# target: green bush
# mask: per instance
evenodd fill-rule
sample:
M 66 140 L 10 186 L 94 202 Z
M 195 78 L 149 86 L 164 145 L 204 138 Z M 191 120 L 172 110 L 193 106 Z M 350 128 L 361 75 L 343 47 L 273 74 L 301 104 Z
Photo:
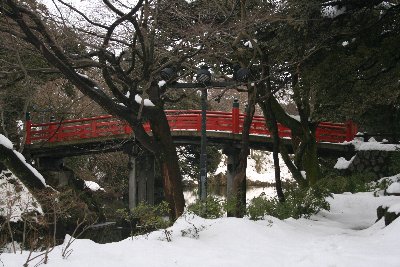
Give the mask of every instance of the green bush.
M 388 165 L 389 173 L 395 174 L 400 173 L 400 151 L 399 149 L 395 152 L 391 153 L 388 159 Z
M 349 192 L 353 193 L 360 192 L 364 192 L 372 190 L 371 183 L 374 179 L 374 175 L 370 173 L 359 173 L 348 176 L 328 176 L 322 179 L 318 182 L 318 186 L 324 188 L 330 192 L 340 194 L 338 193 Z
M 135 233 L 141 234 L 160 229 L 164 229 L 170 226 L 171 224 L 170 220 L 168 219 L 169 209 L 167 202 L 164 201 L 157 205 L 150 205 L 142 202 L 136 207 L 129 212 L 123 209 L 117 210 L 117 213 L 125 220 L 129 222 L 136 221 Z
M 224 201 L 217 198 L 213 196 L 208 196 L 205 201 L 199 200 L 195 201 L 197 202 L 188 206 L 188 210 L 203 218 L 212 219 L 219 218 L 223 216 L 225 212 L 224 207 Z
M 321 209 L 329 210 L 330 208 L 329 204 L 326 200 L 327 197 L 332 195 L 329 192 L 319 187 L 312 187 L 303 189 L 292 185 L 286 190 L 285 195 L 286 199 L 285 202 L 279 202 L 277 198 L 268 198 L 264 195 L 252 199 L 249 204 L 247 210 L 247 215 L 253 220 L 263 219 L 264 215 L 270 215 L 280 219 L 285 219 L 290 217 L 295 218 L 305 217 L 307 218 L 312 215 L 318 213 Z

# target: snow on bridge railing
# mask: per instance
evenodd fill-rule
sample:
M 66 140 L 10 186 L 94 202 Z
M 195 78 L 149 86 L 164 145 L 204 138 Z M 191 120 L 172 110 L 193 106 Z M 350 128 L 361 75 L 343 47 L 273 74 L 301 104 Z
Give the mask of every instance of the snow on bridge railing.
M 122 136 L 131 135 L 133 132 L 127 122 L 118 119 L 110 115 L 96 117 L 70 120 L 65 120 L 57 122 L 41 123 L 32 123 L 29 118 L 26 122 L 26 144 L 31 144 L 41 142 L 63 142 L 84 139 L 92 139 L 109 136 Z M 212 111 L 207 111 L 207 131 L 220 131 L 238 134 L 242 132 L 245 114 L 240 114 L 238 108 L 233 108 L 232 112 Z M 316 139 L 320 142 L 329 142 L 338 143 L 353 140 L 358 128 L 352 122 L 340 123 L 320 122 L 316 131 Z M 188 130 L 201 132 L 201 110 L 167 110 L 166 113 L 169 124 L 172 131 Z M 250 130 L 250 134 L 255 135 L 271 135 L 266 127 L 264 117 L 260 116 L 254 116 Z M 290 129 L 278 123 L 279 136 L 283 138 L 291 138 L 291 133 Z M 147 122 L 143 124 L 146 131 L 150 131 L 150 127 Z

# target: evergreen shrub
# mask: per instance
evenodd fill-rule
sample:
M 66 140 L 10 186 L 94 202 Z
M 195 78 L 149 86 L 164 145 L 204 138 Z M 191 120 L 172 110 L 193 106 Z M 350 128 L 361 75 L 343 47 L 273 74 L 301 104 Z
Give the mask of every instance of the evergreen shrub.
M 285 219 L 291 217 L 297 219 L 301 217 L 305 217 L 307 218 L 323 209 L 325 210 L 329 210 L 330 206 L 326 199 L 327 197 L 332 195 L 328 191 L 320 187 L 299 188 L 298 186 L 292 185 L 285 191 L 285 202 L 279 202 L 277 198 L 269 198 L 264 195 L 259 195 L 261 196 L 252 199 L 249 204 L 247 210 L 247 215 L 253 220 L 258 220 L 263 219 L 265 215 L 270 215 L 280 219 Z
M 117 211 L 121 218 L 128 222 L 135 222 L 135 226 L 132 230 L 137 234 L 141 234 L 150 232 L 155 230 L 164 229 L 170 226 L 171 222 L 168 218 L 169 210 L 170 210 L 167 202 L 164 201 L 159 204 L 154 206 L 143 202 L 139 203 L 137 207 L 133 208 L 130 212 L 126 210 L 122 209 L 118 210 Z
M 349 192 L 353 193 L 371 191 L 371 182 L 375 179 L 375 175 L 370 173 L 357 173 L 347 176 L 333 175 L 325 177 L 318 182 L 318 186 L 323 188 L 332 193 L 339 194 L 345 192 Z
M 199 200 L 198 199 L 195 203 L 188 205 L 188 210 L 192 212 L 201 217 L 208 219 L 212 219 L 219 218 L 223 216 L 225 212 L 224 207 L 224 201 L 217 198 L 213 196 L 208 196 L 205 201 Z

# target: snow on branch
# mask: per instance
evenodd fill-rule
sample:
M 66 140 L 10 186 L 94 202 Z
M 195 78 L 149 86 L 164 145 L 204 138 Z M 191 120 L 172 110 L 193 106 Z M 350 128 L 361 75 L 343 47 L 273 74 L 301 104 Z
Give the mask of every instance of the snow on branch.
M 47 187 L 45 180 L 41 174 L 33 167 L 28 163 L 26 161 L 25 157 L 20 153 L 14 150 L 11 141 L 3 135 L 0 134 L 0 162 L 2 163 L 13 173 L 20 179 L 22 183 L 30 189 L 43 189 Z

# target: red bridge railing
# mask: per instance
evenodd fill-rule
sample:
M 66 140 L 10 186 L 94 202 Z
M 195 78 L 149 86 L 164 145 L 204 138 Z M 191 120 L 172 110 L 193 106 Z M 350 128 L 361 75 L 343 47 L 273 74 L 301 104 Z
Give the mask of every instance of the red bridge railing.
M 71 120 L 65 120 L 60 122 L 38 123 L 33 123 L 28 119 L 26 123 L 26 132 L 27 130 L 26 144 L 42 142 L 62 142 L 83 139 L 93 139 L 108 136 L 115 136 L 130 135 L 133 131 L 127 123 L 116 118 L 110 115 L 96 117 Z M 207 112 L 207 131 L 220 131 L 238 134 L 242 131 L 245 114 L 240 114 L 238 108 L 233 108 L 232 112 L 210 111 Z M 351 122 L 340 123 L 320 122 L 316 132 L 317 141 L 337 143 L 353 140 L 357 130 L 356 125 Z M 196 131 L 201 131 L 201 111 L 197 110 L 167 110 L 166 112 L 171 131 L 179 131 L 183 130 Z M 250 134 L 255 135 L 271 135 L 266 127 L 264 117 L 260 116 L 254 116 L 251 126 Z M 278 126 L 279 136 L 283 138 L 291 138 L 291 132 L 289 128 L 279 124 Z M 147 132 L 151 130 L 147 122 L 144 126 Z

